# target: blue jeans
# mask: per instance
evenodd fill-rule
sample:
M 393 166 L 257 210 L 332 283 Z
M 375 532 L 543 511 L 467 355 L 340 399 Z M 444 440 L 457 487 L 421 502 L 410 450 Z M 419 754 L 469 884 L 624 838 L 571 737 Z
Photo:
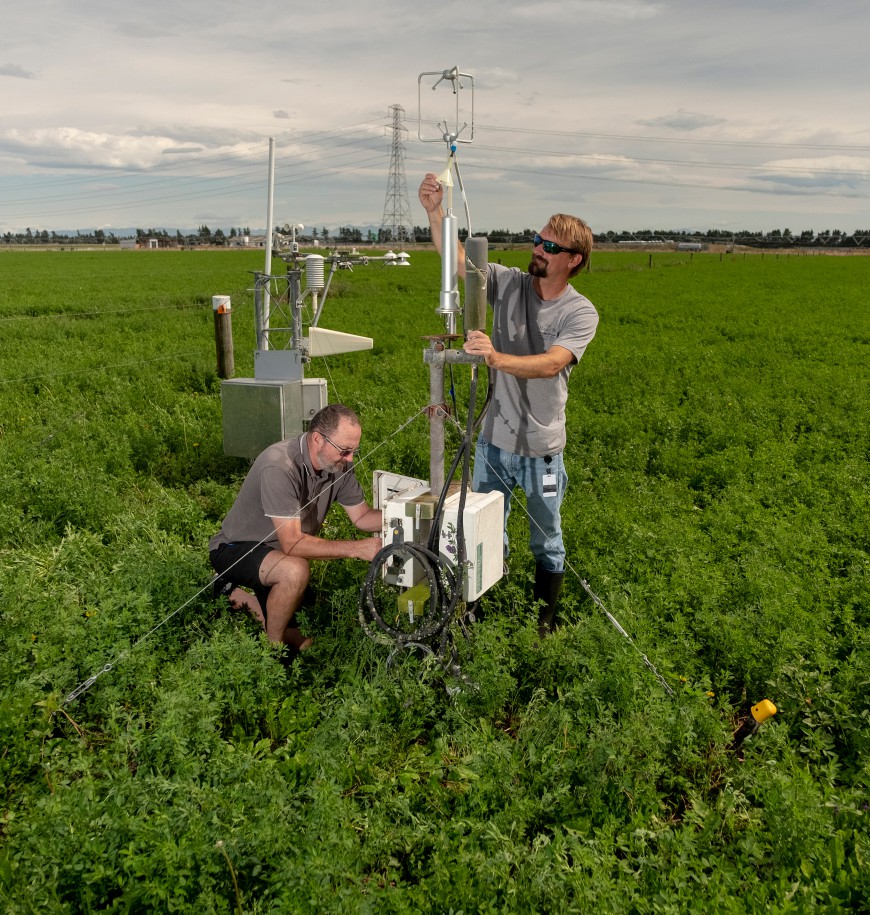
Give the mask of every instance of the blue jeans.
M 526 493 L 530 528 L 530 547 L 537 563 L 547 571 L 563 572 L 565 568 L 565 551 L 561 528 L 560 508 L 567 486 L 568 479 L 561 453 L 545 458 L 527 457 L 498 448 L 482 438 L 477 439 L 473 475 L 473 491 L 478 492 L 501 491 L 504 495 L 505 529 L 504 552 L 508 555 L 507 521 L 509 516 L 511 495 L 517 485 Z M 545 475 L 555 477 L 553 481 L 544 479 Z

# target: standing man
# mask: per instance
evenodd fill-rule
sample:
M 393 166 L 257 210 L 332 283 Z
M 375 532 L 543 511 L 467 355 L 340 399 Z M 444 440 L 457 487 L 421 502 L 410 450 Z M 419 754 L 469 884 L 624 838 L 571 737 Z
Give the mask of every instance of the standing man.
M 360 449 L 361 425 L 355 412 L 342 404 L 330 404 L 319 411 L 311 421 L 306 434 L 268 446 L 254 462 L 219 532 L 209 541 L 210 561 L 234 606 L 247 605 L 254 616 L 262 612 L 264 628 L 271 642 L 289 645 L 292 656 L 310 646 L 311 640 L 303 637 L 293 620 L 310 578 L 309 560 L 319 559 L 355 558 L 370 562 L 381 548 L 381 538 L 331 541 L 318 536 L 329 506 L 338 501 L 357 528 L 368 533 L 381 531 L 381 512 L 369 507 L 353 471 L 353 459 Z M 238 586 L 252 588 L 254 598 Z
M 565 419 L 569 375 L 595 334 L 599 316 L 591 303 L 567 282 L 589 263 L 593 240 L 590 228 L 578 217 L 555 214 L 535 238 L 528 272 L 489 263 L 487 275 L 487 298 L 494 311 L 492 337 L 481 331 L 469 332 L 463 350 L 482 357 L 492 371 L 493 397 L 476 445 L 472 488 L 477 492 L 501 491 L 505 497 L 505 526 L 509 512 L 512 490 L 519 485 L 526 494 L 530 525 L 530 546 L 536 562 L 534 600 L 544 602 L 539 613 L 539 631 L 542 636 L 555 628 L 557 603 L 565 568 L 565 551 L 561 528 L 560 508 L 568 482 L 562 457 L 566 442 Z M 426 174 L 419 190 L 419 199 L 426 210 L 436 249 L 441 253 L 442 188 L 434 174 Z M 458 274 L 465 279 L 465 255 L 459 245 Z

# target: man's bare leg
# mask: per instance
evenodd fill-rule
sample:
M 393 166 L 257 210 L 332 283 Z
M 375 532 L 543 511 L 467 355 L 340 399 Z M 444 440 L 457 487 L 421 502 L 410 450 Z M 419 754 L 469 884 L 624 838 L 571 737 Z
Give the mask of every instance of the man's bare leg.
M 263 561 L 260 568 L 260 578 L 262 583 L 271 588 L 267 602 L 266 615 L 266 631 L 270 641 L 277 643 L 291 644 L 284 635 L 289 627 L 299 633 L 298 627 L 289 626 L 301 602 L 310 577 L 310 568 L 307 560 L 292 556 L 288 556 L 279 551 L 271 551 Z M 294 642 L 298 640 L 292 632 L 289 636 Z M 303 650 L 300 643 L 292 646 Z
M 236 610 L 246 610 L 260 625 L 264 630 L 266 629 L 265 618 L 263 614 L 261 605 L 257 597 L 242 588 L 235 588 L 228 598 L 231 606 Z M 296 647 L 300 652 L 305 651 L 313 645 L 313 639 L 302 635 L 297 625 L 288 625 L 285 629 L 283 643 Z

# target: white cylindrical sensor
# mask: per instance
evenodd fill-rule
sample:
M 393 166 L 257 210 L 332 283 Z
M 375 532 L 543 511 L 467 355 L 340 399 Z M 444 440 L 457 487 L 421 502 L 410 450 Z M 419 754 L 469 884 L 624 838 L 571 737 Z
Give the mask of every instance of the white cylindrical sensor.
M 321 290 L 325 287 L 324 272 L 324 257 L 320 255 L 310 254 L 305 258 L 306 268 L 306 280 L 307 288 L 311 290 Z

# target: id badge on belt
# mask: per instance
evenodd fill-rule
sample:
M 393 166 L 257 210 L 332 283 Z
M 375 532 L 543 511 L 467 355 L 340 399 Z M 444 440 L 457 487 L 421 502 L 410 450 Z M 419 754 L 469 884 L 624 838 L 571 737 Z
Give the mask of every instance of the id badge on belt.
M 545 472 L 542 476 L 542 493 L 544 498 L 553 497 L 557 497 L 558 493 L 557 474 L 550 472 Z

